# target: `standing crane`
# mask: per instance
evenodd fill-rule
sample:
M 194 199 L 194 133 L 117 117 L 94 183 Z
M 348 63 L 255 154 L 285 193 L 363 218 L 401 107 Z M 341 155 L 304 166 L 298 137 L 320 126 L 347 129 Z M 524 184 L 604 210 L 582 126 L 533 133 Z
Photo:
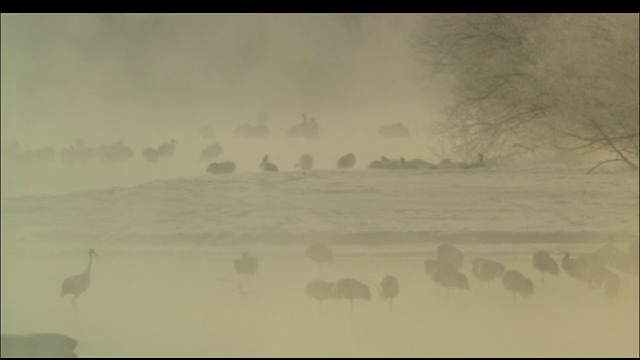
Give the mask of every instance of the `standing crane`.
M 536 251 L 533 255 L 532 261 L 533 267 L 541 272 L 541 282 L 544 283 L 544 274 L 549 273 L 553 275 L 559 275 L 559 267 L 555 260 L 551 256 L 548 252 L 541 250 L 540 251 Z
M 61 289 L 61 297 L 67 294 L 73 294 L 72 304 L 74 305 L 74 309 L 77 306 L 75 302 L 77 298 L 89 288 L 90 284 L 90 280 L 91 270 L 93 255 L 99 257 L 92 247 L 89 251 L 89 263 L 85 271 L 81 273 L 67 278 L 63 281 Z
M 334 258 L 332 250 L 325 245 L 318 243 L 316 243 L 309 246 L 305 252 L 308 258 L 309 258 L 313 261 L 318 263 L 318 274 L 322 273 L 321 272 L 322 264 L 325 263 L 329 264 L 334 262 Z
M 345 298 L 350 300 L 350 311 L 353 315 L 353 299 L 361 299 L 369 301 L 371 300 L 371 295 L 369 287 L 365 284 L 355 279 L 350 278 L 339 280 L 336 285 L 336 291 L 338 298 L 342 299 Z
M 248 285 L 250 285 L 250 277 L 256 273 L 258 269 L 258 261 L 257 257 L 246 251 L 242 253 L 241 259 L 234 259 L 234 267 L 236 271 L 239 275 L 246 275 Z M 238 286 L 240 291 L 242 291 L 241 282 L 238 282 Z
M 393 299 L 398 295 L 399 291 L 399 283 L 396 277 L 390 275 L 386 275 L 382 280 L 379 286 L 379 296 L 385 300 L 389 300 L 389 311 L 393 310 L 392 309 Z
M 306 285 L 305 294 L 319 301 L 319 308 L 322 313 L 322 305 L 324 300 L 332 299 L 336 299 L 338 297 L 336 284 L 332 282 L 328 282 L 320 280 L 313 280 Z
M 488 290 L 491 282 L 502 277 L 506 269 L 504 265 L 498 262 L 492 260 L 480 258 L 474 258 L 472 261 L 472 273 L 482 282 L 486 282 Z

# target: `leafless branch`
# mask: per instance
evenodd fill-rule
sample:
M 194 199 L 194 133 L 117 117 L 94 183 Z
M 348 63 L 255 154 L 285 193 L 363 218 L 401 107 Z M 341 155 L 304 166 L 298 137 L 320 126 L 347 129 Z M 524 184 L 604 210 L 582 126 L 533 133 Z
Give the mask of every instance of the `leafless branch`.
M 619 158 L 614 158 L 616 159 L 610 159 L 602 161 L 597 164 L 589 170 L 588 170 L 586 174 L 588 174 L 590 173 L 597 168 L 602 165 L 606 163 L 613 162 L 623 161 L 623 160 Z

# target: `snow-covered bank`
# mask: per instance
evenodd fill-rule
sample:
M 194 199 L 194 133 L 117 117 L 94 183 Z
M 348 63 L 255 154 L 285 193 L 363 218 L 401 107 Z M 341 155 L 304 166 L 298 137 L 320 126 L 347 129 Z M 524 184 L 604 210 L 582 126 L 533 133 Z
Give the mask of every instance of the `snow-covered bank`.
M 134 186 L 81 191 L 49 196 L 6 196 L 2 198 L 2 333 L 59 332 L 78 339 L 78 356 L 594 356 L 638 356 L 638 278 L 621 273 L 620 295 L 613 300 L 562 273 L 540 282 L 540 273 L 531 266 L 531 253 L 545 249 L 559 262 L 564 252 L 580 254 L 594 251 L 613 235 L 618 248 L 626 250 L 630 240 L 638 236 L 638 175 L 627 172 L 602 172 L 585 175 L 585 167 L 530 167 L 437 171 L 316 171 L 309 173 L 249 173 L 151 181 Z M 449 298 L 424 275 L 424 259 L 434 258 L 437 245 L 442 242 L 455 243 L 466 255 L 461 272 L 468 276 L 472 292 L 451 291 Z M 470 259 L 477 256 L 497 260 L 529 277 L 536 284 L 533 297 L 517 300 L 497 282 L 488 290 L 471 274 Z M 320 314 L 317 301 L 303 294 L 306 283 L 317 278 L 333 281 L 351 276 L 371 287 L 372 301 L 356 301 L 353 315 L 349 315 L 349 301 L 327 301 Z M 62 280 L 85 269 L 90 246 L 101 255 L 92 265 L 91 286 L 78 300 L 78 313 L 74 313 L 69 298 L 59 298 Z M 326 242 L 335 252 L 335 262 L 319 271 L 303 252 L 311 242 Z M 246 249 L 259 257 L 259 273 L 248 283 L 234 272 L 233 261 Z M 390 314 L 386 303 L 376 298 L 377 285 L 386 273 L 400 280 L 400 293 Z M 238 281 L 242 282 L 246 294 L 238 292 Z

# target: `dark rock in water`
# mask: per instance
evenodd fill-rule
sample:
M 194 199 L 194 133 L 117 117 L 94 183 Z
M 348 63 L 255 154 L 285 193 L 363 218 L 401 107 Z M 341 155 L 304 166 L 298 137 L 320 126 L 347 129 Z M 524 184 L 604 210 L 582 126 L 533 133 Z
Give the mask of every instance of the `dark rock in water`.
M 20 358 L 74 358 L 78 356 L 74 351 L 78 343 L 77 340 L 61 334 L 51 333 L 44 333 L 40 334 L 19 335 L 9 334 L 1 334 L 1 357 Z

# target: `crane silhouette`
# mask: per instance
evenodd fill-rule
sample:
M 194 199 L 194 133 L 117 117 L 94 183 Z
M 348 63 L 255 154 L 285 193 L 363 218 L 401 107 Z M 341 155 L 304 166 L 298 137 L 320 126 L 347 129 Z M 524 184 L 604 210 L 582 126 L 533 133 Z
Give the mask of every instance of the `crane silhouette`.
M 371 300 L 371 295 L 369 287 L 365 284 L 355 279 L 350 278 L 339 280 L 336 285 L 336 291 L 338 298 L 342 299 L 345 298 L 350 300 L 350 311 L 353 315 L 353 299 L 361 299 L 369 301 Z
M 514 301 L 516 301 L 516 293 L 523 297 L 527 297 L 532 295 L 534 291 L 533 282 L 518 271 L 514 270 L 508 270 L 503 274 L 502 281 L 505 290 L 512 291 L 513 295 Z
M 260 169 L 262 169 L 264 171 L 276 172 L 278 171 L 278 167 L 274 164 L 270 162 L 269 163 L 268 155 L 265 155 L 263 158 L 262 162 L 260 165 Z
M 389 300 L 389 311 L 392 311 L 393 299 L 399 294 L 399 283 L 396 277 L 390 275 L 386 275 L 382 280 L 379 286 L 379 296 L 385 300 Z
M 67 278 L 63 281 L 61 289 L 61 297 L 67 294 L 72 294 L 73 296 L 72 303 L 75 309 L 77 305 L 75 302 L 77 298 L 89 288 L 90 284 L 91 267 L 94 254 L 97 258 L 99 254 L 97 254 L 92 247 L 89 251 L 89 263 L 85 271 L 81 273 Z
M 454 245 L 450 244 L 443 243 L 438 246 L 436 251 L 437 259 L 441 261 L 447 262 L 453 265 L 457 271 L 460 269 L 463 263 L 464 257 L 463 253 L 456 247 Z
M 482 282 L 486 282 L 488 290 L 490 286 L 490 283 L 497 279 L 501 278 L 504 273 L 506 269 L 504 265 L 498 262 L 492 260 L 480 258 L 474 258 L 472 261 L 472 273 Z
M 456 266 L 448 262 L 444 262 L 432 275 L 432 279 L 437 283 L 445 287 L 446 291 L 446 296 L 449 300 L 449 288 L 454 288 L 465 289 L 471 291 L 467 277 L 463 274 L 457 271 Z
M 258 258 L 246 251 L 242 253 L 241 259 L 234 259 L 234 267 L 236 271 L 239 275 L 247 275 L 247 281 L 248 287 L 250 284 L 250 277 L 256 273 L 258 269 Z M 241 282 L 238 282 L 238 287 L 241 292 L 242 290 Z
M 332 299 L 336 299 L 338 297 L 336 283 L 319 280 L 313 280 L 306 285 L 305 294 L 315 299 L 319 302 L 319 308 L 322 313 L 322 305 L 324 300 Z
M 559 267 L 555 260 L 551 256 L 548 252 L 541 250 L 540 251 L 536 251 L 533 255 L 532 261 L 533 267 L 541 272 L 541 282 L 544 283 L 544 274 L 549 273 L 553 275 L 559 275 Z
M 316 243 L 309 246 L 305 252 L 308 258 L 309 258 L 313 261 L 318 263 L 318 274 L 322 273 L 321 272 L 322 264 L 325 263 L 329 264 L 334 262 L 333 251 L 325 245 L 318 243 Z

